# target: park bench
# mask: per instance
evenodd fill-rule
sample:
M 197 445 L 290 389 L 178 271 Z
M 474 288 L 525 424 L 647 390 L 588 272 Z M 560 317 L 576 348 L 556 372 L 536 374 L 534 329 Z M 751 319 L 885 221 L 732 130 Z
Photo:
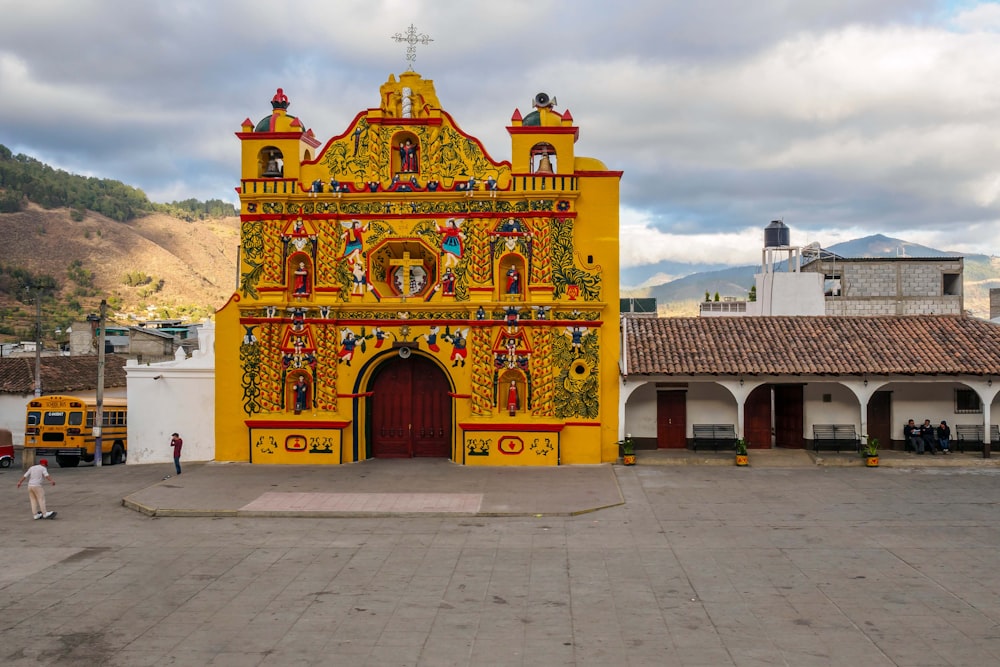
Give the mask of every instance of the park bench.
M 971 451 L 982 451 L 984 443 L 984 428 L 982 424 L 959 424 L 954 427 L 954 437 L 952 441 L 958 450 L 963 453 L 968 449 Z M 990 430 L 990 441 L 991 443 L 1000 441 L 1000 426 L 996 425 L 991 425 Z
M 838 453 L 845 447 L 859 452 L 861 443 L 853 424 L 814 424 L 813 429 L 813 448 L 817 453 L 821 449 L 835 449 Z
M 712 447 L 716 452 L 721 447 L 729 449 L 734 448 L 737 438 L 735 426 L 731 424 L 693 424 L 693 437 L 691 445 L 693 450 L 697 451 L 699 446 L 704 447 Z

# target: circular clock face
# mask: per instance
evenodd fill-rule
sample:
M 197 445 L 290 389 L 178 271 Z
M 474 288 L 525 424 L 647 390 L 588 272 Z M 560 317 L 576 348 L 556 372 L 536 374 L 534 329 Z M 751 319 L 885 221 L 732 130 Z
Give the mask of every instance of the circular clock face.
M 403 283 L 406 272 L 403 267 L 396 267 L 392 273 L 392 284 L 399 295 L 406 296 L 418 295 L 426 287 L 428 276 L 427 272 L 422 266 L 416 265 L 409 267 L 408 275 L 409 283 L 408 287 L 404 287 Z

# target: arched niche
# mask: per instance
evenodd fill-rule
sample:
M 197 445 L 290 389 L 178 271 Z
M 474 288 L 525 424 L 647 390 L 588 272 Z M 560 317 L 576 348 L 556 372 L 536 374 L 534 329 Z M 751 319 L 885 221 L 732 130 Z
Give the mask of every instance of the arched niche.
M 294 412 L 296 414 L 311 408 L 313 396 L 312 378 L 304 371 L 298 371 L 289 374 L 286 380 L 286 410 Z
M 435 250 L 419 239 L 407 238 L 384 241 L 371 250 L 369 256 L 371 268 L 368 278 L 381 294 L 403 298 L 426 297 L 438 282 L 438 256 Z
M 283 154 L 281 150 L 273 146 L 266 146 L 259 151 L 258 156 L 258 177 L 267 178 L 279 178 L 283 177 Z
M 497 284 L 499 300 L 507 301 L 524 301 L 527 284 L 527 277 L 525 261 L 522 256 L 512 253 L 503 256 L 499 261 L 496 272 L 498 276 Z
M 498 379 L 497 398 L 497 410 L 509 416 L 514 416 L 526 412 L 528 408 L 527 395 L 527 381 L 524 373 L 516 369 L 509 369 L 500 374 Z
M 555 173 L 557 170 L 557 156 L 555 148 L 552 144 L 545 142 L 541 142 L 531 147 L 529 161 L 530 167 L 530 171 L 534 173 Z
M 290 297 L 294 299 L 310 298 L 314 290 L 314 271 L 310 256 L 302 252 L 297 252 L 290 255 L 287 261 L 287 282 Z
M 400 175 L 415 175 L 419 173 L 420 157 L 420 143 L 416 135 L 411 132 L 399 132 L 392 138 L 392 173 Z

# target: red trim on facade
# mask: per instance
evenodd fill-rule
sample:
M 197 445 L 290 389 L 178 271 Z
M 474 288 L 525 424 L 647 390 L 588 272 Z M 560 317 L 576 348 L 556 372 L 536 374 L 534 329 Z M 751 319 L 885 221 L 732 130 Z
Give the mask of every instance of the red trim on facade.
M 506 424 L 492 424 L 458 423 L 459 427 L 468 432 L 484 431 L 485 432 L 510 432 L 514 431 L 527 432 L 561 432 L 565 425 L 563 424 L 543 424 L 517 422 Z
M 459 326 L 480 327 L 506 327 L 505 320 L 436 319 L 432 320 L 405 319 L 349 319 L 334 317 L 326 318 L 308 317 L 303 319 L 304 323 L 321 324 L 372 325 L 376 326 L 427 325 L 438 325 L 442 324 Z M 603 325 L 603 321 L 559 320 L 520 320 L 517 326 L 526 328 L 539 327 L 552 327 L 583 326 L 589 329 L 597 328 Z M 239 321 L 243 324 L 280 323 L 292 321 L 292 317 L 240 317 Z M 231 300 L 239 301 L 239 294 L 234 294 Z M 418 341 L 409 341 L 410 346 L 416 346 Z
M 369 125 L 390 125 L 413 126 L 442 126 L 442 118 L 412 118 L 390 117 L 383 117 L 381 118 L 368 118 Z
M 579 139 L 579 127 L 575 126 L 570 126 L 566 127 L 562 126 L 555 127 L 551 126 L 533 126 L 508 126 L 506 129 L 510 135 L 523 134 L 572 134 L 574 138 L 574 142 Z
M 339 398 L 351 398 L 368 397 L 372 396 L 375 392 L 363 392 L 359 393 L 338 393 L 337 396 Z
M 468 399 L 472 397 L 472 395 L 470 394 L 461 394 L 450 392 L 448 392 L 447 395 L 453 398 L 460 399 Z
M 579 426 L 594 427 L 598 427 L 602 425 L 600 422 L 565 422 L 565 426 Z
M 266 139 L 273 140 L 299 140 L 304 142 L 315 148 L 319 146 L 320 142 L 306 132 L 236 132 L 236 136 L 242 140 Z
M 286 428 L 309 429 L 342 429 L 350 425 L 351 421 L 315 421 L 289 420 L 285 421 L 279 420 L 245 420 L 245 425 L 249 428 Z
M 574 172 L 574 175 L 580 177 L 614 177 L 621 178 L 624 172 L 620 170 L 608 170 L 606 171 L 580 171 Z

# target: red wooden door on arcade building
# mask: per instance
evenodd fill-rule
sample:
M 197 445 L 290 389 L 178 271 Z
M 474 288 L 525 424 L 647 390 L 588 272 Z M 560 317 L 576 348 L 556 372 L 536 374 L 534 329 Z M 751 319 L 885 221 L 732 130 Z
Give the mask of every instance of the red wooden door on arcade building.
M 445 457 L 451 456 L 451 402 L 449 382 L 444 372 L 428 359 L 415 355 L 408 358 L 396 357 L 384 363 L 377 371 L 371 386 L 370 413 L 371 455 L 376 458 Z

